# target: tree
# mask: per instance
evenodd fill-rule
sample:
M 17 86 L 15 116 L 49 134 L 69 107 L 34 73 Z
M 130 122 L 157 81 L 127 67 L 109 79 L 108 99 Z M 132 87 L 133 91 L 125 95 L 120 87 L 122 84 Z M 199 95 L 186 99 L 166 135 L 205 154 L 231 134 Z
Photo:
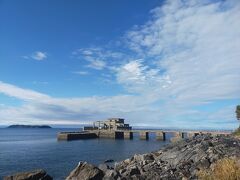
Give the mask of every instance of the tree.
M 236 112 L 235 110 L 237 119 L 238 120 L 240 121 L 240 105 L 237 105 L 236 108 Z M 235 135 L 240 136 L 240 125 L 239 127 L 234 133 Z
M 237 120 L 240 120 L 240 105 L 237 105 L 236 108 L 236 114 Z

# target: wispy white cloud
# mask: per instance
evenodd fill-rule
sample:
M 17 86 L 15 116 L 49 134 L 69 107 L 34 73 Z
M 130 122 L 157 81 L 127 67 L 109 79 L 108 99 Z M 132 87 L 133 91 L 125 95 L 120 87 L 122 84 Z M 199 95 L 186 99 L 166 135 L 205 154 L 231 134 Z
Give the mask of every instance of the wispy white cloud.
M 90 73 L 86 71 L 75 71 L 71 73 L 74 73 L 72 74 L 84 75 L 88 75 Z
M 112 65 L 116 63 L 116 60 L 120 60 L 119 59 L 124 57 L 123 53 L 112 51 L 105 49 L 97 47 L 93 48 L 84 48 L 78 49 L 72 52 L 73 57 L 76 57 L 80 59 L 83 59 L 89 63 L 86 66 L 86 67 L 98 70 L 102 70 L 107 68 L 111 68 Z
M 27 122 L 35 123 L 41 121 L 45 122 L 47 121 L 52 124 L 58 124 L 62 122 L 67 122 L 67 121 L 79 123 L 86 123 L 91 120 L 102 119 L 109 117 L 116 116 L 122 116 L 129 113 L 148 109 L 146 105 L 152 102 L 152 99 L 147 99 L 143 102 L 139 97 L 127 95 L 122 95 L 110 97 L 100 97 L 78 98 L 55 98 L 42 93 L 27 89 L 25 89 L 9 84 L 1 82 L 0 85 L 0 92 L 8 96 L 14 97 L 23 101 L 23 105 L 16 107 L 10 107 L 6 106 L 0 109 L 0 124 L 9 123 L 13 120 L 20 123 Z
M 25 59 L 32 59 L 40 61 L 46 59 L 47 57 L 47 53 L 45 52 L 37 51 L 35 52 L 30 55 L 21 56 Z
M 39 101 L 37 100 L 41 101 L 47 99 L 49 99 L 49 96 L 36 92 L 31 90 L 25 89 L 20 88 L 10 84 L 5 83 L 0 81 L 0 93 L 2 93 L 8 96 L 14 97 L 25 101 Z
M 142 94 L 148 94 L 155 95 L 157 99 L 158 98 L 158 94 L 163 93 L 164 89 L 168 87 L 171 83 L 171 81 L 167 75 L 159 75 L 160 70 L 157 68 L 150 68 L 148 65 L 144 64 L 143 60 L 133 60 L 119 67 L 117 70 L 116 78 L 118 83 L 123 85 L 125 88 L 131 92 L 134 92 Z
M 85 58 L 87 59 L 89 63 L 86 67 L 93 68 L 91 69 L 101 70 L 105 68 L 107 66 L 105 61 L 97 59 L 91 58 L 93 57 L 87 57 L 89 58 Z
M 47 54 L 44 52 L 38 51 L 34 53 L 31 57 L 36 60 L 42 60 L 47 58 Z
M 240 3 L 237 1 L 222 1 L 211 3 L 211 1 L 186 1 L 177 0 L 173 1 L 168 1 L 161 7 L 152 10 L 152 19 L 144 25 L 136 28 L 130 31 L 126 34 L 127 43 L 134 51 L 146 61 L 150 59 L 152 64 L 156 64 L 155 68 L 157 68 L 163 72 L 158 74 L 157 78 L 167 75 L 171 81 L 171 85 L 169 85 L 167 94 L 161 91 L 162 83 L 159 84 L 159 92 L 169 96 L 174 97 L 176 102 L 201 103 L 218 99 L 239 98 L 240 84 L 240 63 L 239 59 L 240 55 L 239 49 L 240 49 L 240 23 L 238 20 L 240 17 Z
M 50 83 L 46 81 L 33 81 L 32 83 L 36 85 L 38 84 L 41 85 L 46 85 Z
M 230 124 L 234 121 L 234 106 L 225 107 L 218 111 L 209 113 L 205 113 L 200 110 L 193 110 L 194 106 L 208 104 L 210 104 L 218 100 L 240 99 L 240 63 L 239 59 L 240 55 L 239 51 L 240 47 L 240 20 L 240 5 L 239 1 L 215 1 L 217 2 L 195 0 L 189 1 L 173 0 L 175 1 L 166 1 L 164 5 L 151 11 L 152 15 L 152 19 L 140 26 L 136 26 L 131 30 L 126 33 L 125 40 L 127 44 L 136 54 L 136 58 L 141 58 L 141 61 L 130 61 L 120 67 L 117 75 L 117 79 L 120 84 L 124 85 L 129 92 L 135 92 L 145 96 L 147 93 L 160 102 L 158 106 L 161 113 L 157 113 L 161 118 L 168 119 L 168 125 L 172 119 L 173 124 L 181 124 L 184 126 L 200 126 L 203 119 L 209 126 L 213 126 L 219 122 Z

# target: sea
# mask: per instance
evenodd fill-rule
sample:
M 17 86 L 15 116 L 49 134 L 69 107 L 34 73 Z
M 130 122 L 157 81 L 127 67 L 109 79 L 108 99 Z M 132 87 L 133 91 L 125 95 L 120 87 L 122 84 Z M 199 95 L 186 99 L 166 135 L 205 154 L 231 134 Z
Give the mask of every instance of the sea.
M 66 178 L 69 174 L 77 165 L 81 161 L 86 161 L 95 165 L 103 164 L 105 160 L 111 159 L 117 162 L 129 158 L 135 154 L 139 154 L 146 153 L 158 150 L 162 147 L 169 143 L 169 139 L 171 138 L 172 134 L 167 134 L 165 142 L 156 140 L 155 135 L 151 133 L 149 140 L 139 140 L 138 133 L 134 134 L 132 140 L 114 139 L 93 139 L 69 141 L 57 141 L 57 133 L 64 131 L 79 131 L 79 129 L 53 128 L 49 129 L 13 128 L 0 128 L 0 179 L 3 179 L 4 176 L 13 174 L 19 172 L 30 171 L 36 169 L 43 169 L 56 180 L 61 180 Z

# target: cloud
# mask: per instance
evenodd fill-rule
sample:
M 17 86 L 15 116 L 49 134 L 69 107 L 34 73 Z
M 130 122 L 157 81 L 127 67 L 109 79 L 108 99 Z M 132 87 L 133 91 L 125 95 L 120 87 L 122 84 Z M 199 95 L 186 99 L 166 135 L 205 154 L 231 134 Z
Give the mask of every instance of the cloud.
M 214 2 L 208 1 L 186 1 L 177 0 L 173 1 L 168 1 L 162 6 L 152 10 L 152 19 L 144 25 L 136 27 L 132 30 L 126 33 L 126 42 L 130 48 L 138 54 L 146 62 L 150 63 L 161 72 L 154 78 L 169 77 L 166 81 L 172 80 L 167 89 L 167 94 L 161 90 L 164 82 L 159 83 L 159 94 L 167 95 L 169 97 L 175 97 L 175 101 L 179 103 L 199 104 L 210 101 L 233 98 L 240 98 L 239 94 L 240 88 L 240 63 L 239 59 L 240 55 L 239 51 L 240 47 L 240 23 L 238 20 L 240 17 L 240 3 L 237 1 L 218 1 Z M 144 77 L 145 73 L 140 76 Z
M 148 94 L 157 98 L 159 98 L 158 95 L 161 91 L 163 92 L 165 88 L 167 88 L 171 83 L 171 79 L 170 81 L 169 76 L 163 75 L 159 76 L 159 69 L 155 68 L 150 68 L 148 65 L 144 64 L 143 60 L 133 60 L 119 67 L 117 70 L 116 78 L 118 83 L 123 85 L 128 91 L 143 94 L 141 95 Z
M 32 83 L 36 85 L 46 85 L 50 83 L 46 81 L 45 81 L 33 81 Z
M 226 127 L 234 121 L 234 105 L 224 107 L 217 111 L 213 112 L 205 113 L 200 110 L 194 110 L 194 106 L 201 106 L 210 105 L 222 101 L 233 99 L 240 100 L 240 63 L 239 59 L 240 55 L 239 51 L 240 47 L 240 20 L 240 5 L 239 1 L 197 1 L 199 0 L 187 1 L 176 0 L 174 1 L 167 1 L 161 6 L 151 10 L 152 18 L 142 26 L 136 26 L 125 34 L 125 42 L 130 49 L 135 52 L 136 59 L 141 58 L 141 60 L 130 60 L 119 68 L 116 76 L 118 83 L 123 85 L 130 93 L 137 93 L 144 97 L 148 95 L 157 100 L 155 106 L 159 108 L 159 113 L 153 113 L 160 117 L 168 120 L 169 125 L 178 124 L 184 126 L 201 126 L 200 122 L 204 121 L 209 127 L 215 127 L 218 122 L 226 123 Z
M 86 71 L 76 71 L 72 72 L 72 73 L 80 75 L 88 75 L 90 73 Z
M 47 53 L 45 52 L 37 51 L 33 53 L 32 54 L 32 55 L 27 56 L 23 56 L 24 59 L 32 59 L 40 61 L 43 60 L 47 58 Z
M 42 60 L 47 58 L 47 54 L 43 52 L 38 51 L 34 53 L 31 57 L 36 60 Z
M 14 97 L 25 101 L 43 101 L 50 98 L 49 97 L 49 96 L 36 92 L 31 90 L 25 89 L 20 88 L 10 84 L 5 83 L 0 81 L 0 93 L 2 93 L 8 96 Z
M 126 95 L 122 95 L 110 97 L 98 97 L 76 98 L 55 98 L 48 95 L 31 90 L 18 87 L 7 83 L 1 82 L 0 85 L 0 92 L 8 96 L 16 98 L 23 101 L 24 103 L 18 107 L 13 107 L 5 106 L 2 108 L 0 108 L 0 124 L 9 123 L 13 121 L 20 123 L 29 123 L 48 122 L 52 124 L 59 124 L 62 122 L 69 122 L 71 123 L 76 122 L 76 124 L 83 123 L 88 123 L 92 120 L 100 119 L 104 119 L 109 117 L 122 116 L 125 114 L 148 109 L 146 105 L 152 102 L 151 98 L 141 102 L 141 98 L 136 96 Z
M 75 57 L 86 61 L 89 63 L 85 66 L 96 70 L 102 70 L 107 68 L 107 69 L 111 68 L 112 65 L 118 63 L 115 61 L 119 60 L 124 57 L 123 53 L 113 51 L 102 48 L 97 47 L 93 48 L 81 48 L 76 50 L 72 52 L 73 57 Z
M 106 62 L 101 60 L 90 58 L 92 57 L 89 57 L 87 58 L 89 63 L 86 67 L 93 68 L 91 69 L 101 70 L 105 68 L 106 66 Z

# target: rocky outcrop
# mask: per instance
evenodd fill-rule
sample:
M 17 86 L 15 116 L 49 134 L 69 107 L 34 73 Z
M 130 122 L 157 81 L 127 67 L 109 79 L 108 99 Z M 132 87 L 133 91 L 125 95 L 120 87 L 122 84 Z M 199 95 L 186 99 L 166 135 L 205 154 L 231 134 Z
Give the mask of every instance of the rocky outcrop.
M 36 170 L 29 172 L 25 172 L 19 173 L 12 175 L 4 177 L 4 180 L 52 180 L 53 178 L 47 174 L 45 170 L 39 169 L 41 170 Z
M 124 179 L 124 180 L 133 179 L 145 180 L 172 179 L 176 180 L 181 179 L 195 179 L 197 178 L 196 174 L 200 168 L 210 168 L 213 163 L 218 160 L 225 157 L 240 157 L 240 140 L 235 138 L 231 136 L 218 136 L 214 137 L 210 135 L 199 135 L 190 139 L 186 139 L 169 145 L 162 149 L 158 151 L 146 154 L 138 155 L 134 155 L 132 158 L 116 163 L 114 168 L 110 168 L 102 165 L 98 168 L 93 166 L 86 163 L 80 163 L 80 167 L 78 166 L 70 175 L 67 179 L 70 177 L 76 177 L 75 180 L 90 179 L 103 179 L 107 180 Z
M 96 167 L 92 165 L 87 163 L 88 162 L 79 162 L 78 166 L 74 169 L 66 179 L 67 180 L 97 180 L 102 179 L 104 175 L 103 171 Z

